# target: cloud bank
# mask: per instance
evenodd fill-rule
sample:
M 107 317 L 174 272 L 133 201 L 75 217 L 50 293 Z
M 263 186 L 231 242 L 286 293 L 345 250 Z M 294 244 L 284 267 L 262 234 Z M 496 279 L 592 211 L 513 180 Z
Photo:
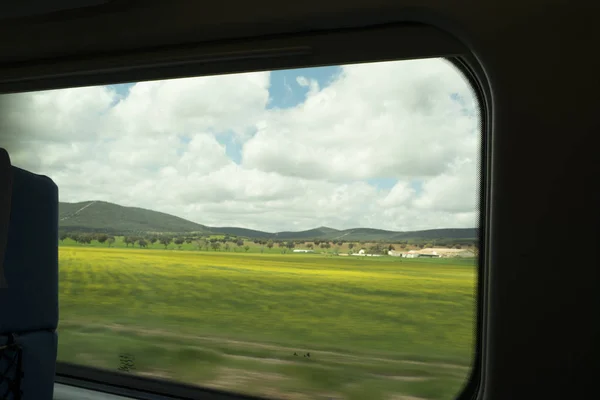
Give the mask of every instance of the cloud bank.
M 1 96 L 0 146 L 9 150 L 14 165 L 50 176 L 59 185 L 61 201 L 103 200 L 170 213 L 205 225 L 236 226 L 273 231 L 307 229 L 323 225 L 342 229 L 361 226 L 393 230 L 409 230 L 477 226 L 477 199 L 480 135 L 476 102 L 469 86 L 449 62 L 434 59 L 343 66 L 326 86 L 299 74 L 286 80 L 286 89 L 308 91 L 303 101 L 293 107 L 277 108 L 278 99 L 267 72 L 137 83 L 125 95 L 110 87 L 91 87 Z M 238 161 L 230 156 L 232 149 L 242 155 Z

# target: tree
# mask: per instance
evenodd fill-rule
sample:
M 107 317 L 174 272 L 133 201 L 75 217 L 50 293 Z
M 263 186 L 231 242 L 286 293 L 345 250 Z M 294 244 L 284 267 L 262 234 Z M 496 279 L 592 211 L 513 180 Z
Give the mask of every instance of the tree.
M 244 246 L 244 241 L 242 239 L 238 239 L 236 242 L 236 246 L 237 244 L 238 248 L 242 248 L 240 247 Z
M 220 249 L 221 243 L 216 241 L 211 243 L 211 246 L 214 251 L 216 251 Z
M 226 251 L 229 251 L 230 250 L 230 246 L 229 242 L 225 242 L 225 243 L 224 247 Z
M 128 247 L 130 242 L 130 238 L 128 236 L 124 236 L 123 238 L 123 242 L 127 245 L 125 246 Z
M 291 249 L 295 248 L 295 243 L 293 241 L 289 241 L 286 243 L 286 247 L 291 250 Z
M 318 246 L 322 243 L 321 242 L 319 239 L 315 239 L 314 241 L 313 239 L 313 243 Z
M 309 243 L 307 246 L 308 249 L 312 250 L 314 246 L 312 243 Z
M 269 240 L 266 244 L 269 249 L 272 249 L 274 245 L 274 244 L 273 240 Z
M 83 233 L 77 236 L 77 242 L 83 244 L 91 244 L 92 240 L 92 235 L 85 233 Z
M 154 236 L 153 236 L 148 239 L 148 242 L 153 245 L 159 240 L 158 237 Z
M 104 244 L 108 239 L 108 235 L 104 234 L 98 234 L 96 237 L 96 239 L 99 243 Z
M 112 236 L 109 236 L 107 239 L 108 247 L 112 247 L 113 243 L 114 245 L 115 240 L 116 239 Z
M 185 239 L 185 243 L 187 244 L 191 244 L 192 243 L 192 239 L 188 237 L 188 238 Z
M 148 243 L 143 239 L 139 239 L 141 240 L 138 240 L 138 244 L 140 248 L 146 248 Z
M 348 247 L 351 251 L 355 246 L 355 244 L 353 243 L 349 243 L 348 246 Z
M 170 237 L 166 236 L 162 236 L 159 240 L 162 245 L 164 245 L 165 249 L 167 249 L 168 245 L 171 244 L 172 239 Z
M 181 247 L 185 241 L 184 240 L 183 238 L 179 237 L 174 240 L 174 244 L 177 245 L 180 250 L 181 248 Z
M 244 249 L 247 253 L 248 252 L 250 248 L 250 246 L 246 245 L 245 244 Z
M 59 235 L 59 240 L 62 242 L 66 239 L 68 238 L 68 234 L 64 232 L 61 232 Z
M 396 250 L 395 249 L 395 247 L 391 244 L 389 244 L 388 249 L 390 251 Z
M 371 254 L 384 254 L 386 253 L 386 249 L 382 244 L 378 243 L 369 247 L 369 251 L 367 251 Z

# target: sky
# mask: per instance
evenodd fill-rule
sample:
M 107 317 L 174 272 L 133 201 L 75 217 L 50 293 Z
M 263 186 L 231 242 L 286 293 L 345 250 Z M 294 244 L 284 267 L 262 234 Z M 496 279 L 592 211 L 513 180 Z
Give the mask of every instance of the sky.
M 324 226 L 340 229 L 363 227 L 403 231 L 442 228 L 477 227 L 479 154 L 481 143 L 478 108 L 473 92 L 458 70 L 444 59 L 428 59 L 262 72 L 45 91 L 0 96 L 0 145 L 9 151 L 13 165 L 50 177 L 58 184 L 60 200 L 70 202 L 100 200 L 165 212 L 209 226 L 235 226 L 268 231 L 301 230 Z

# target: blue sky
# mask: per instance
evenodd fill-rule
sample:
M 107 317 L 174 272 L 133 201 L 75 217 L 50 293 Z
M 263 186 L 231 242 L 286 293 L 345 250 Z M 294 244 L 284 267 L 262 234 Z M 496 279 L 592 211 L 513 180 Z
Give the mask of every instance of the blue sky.
M 279 70 L 270 72 L 269 102 L 266 109 L 283 109 L 292 108 L 304 102 L 310 89 L 308 86 L 304 86 L 298 83 L 297 78 L 301 76 L 318 82 L 320 90 L 330 85 L 342 71 L 341 66 L 328 66 L 302 69 Z M 226 148 L 226 154 L 235 162 L 239 164 L 241 160 L 241 146 L 233 132 L 225 132 L 219 134 L 216 139 Z M 380 178 L 368 179 L 367 183 L 381 190 L 390 190 L 397 182 L 396 178 Z M 118 93 L 120 98 L 126 98 L 133 83 L 126 84 L 108 85 Z M 416 180 L 410 183 L 418 195 L 422 190 L 422 181 Z M 450 96 L 456 101 L 462 104 L 463 100 L 457 93 Z
M 127 97 L 130 88 L 136 84 L 134 83 L 125 83 L 127 84 L 122 84 L 108 85 L 108 87 L 114 89 L 119 95 L 119 97 L 123 98 Z
M 341 67 L 336 66 L 324 67 L 275 71 L 271 72 L 270 77 L 270 87 L 269 92 L 271 100 L 267 108 L 291 108 L 296 106 L 304 101 L 309 90 L 307 86 L 301 86 L 297 81 L 297 77 L 302 76 L 310 80 L 316 80 L 321 88 L 327 87 L 341 72 Z

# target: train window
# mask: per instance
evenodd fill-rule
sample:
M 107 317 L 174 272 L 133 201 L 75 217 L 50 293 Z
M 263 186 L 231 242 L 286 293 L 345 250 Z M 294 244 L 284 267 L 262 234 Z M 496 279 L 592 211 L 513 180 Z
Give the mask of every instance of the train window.
M 478 99 L 462 72 L 446 59 L 433 58 L 254 72 L 3 95 L 5 113 L 3 143 L 15 165 L 51 177 L 60 188 L 60 287 L 59 362 L 242 394 L 291 399 L 454 399 L 470 376 L 475 356 L 482 137 Z

